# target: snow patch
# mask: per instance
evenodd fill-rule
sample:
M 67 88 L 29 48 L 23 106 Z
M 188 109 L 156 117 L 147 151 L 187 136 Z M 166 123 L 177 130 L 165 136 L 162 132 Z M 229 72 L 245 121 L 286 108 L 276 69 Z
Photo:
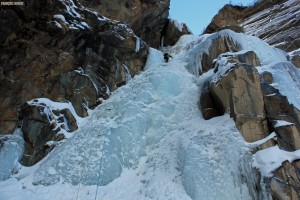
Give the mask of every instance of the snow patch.
M 68 24 L 66 21 L 66 20 L 64 16 L 59 14 L 60 15 L 54 15 L 53 17 L 54 19 L 59 20 L 67 24 Z
M 169 20 L 172 22 L 170 23 L 173 23 L 176 28 L 181 32 L 183 31 L 183 28 L 184 24 L 183 23 L 178 21 L 179 20 L 173 19 Z
M 275 123 L 275 128 L 276 128 L 284 126 L 290 126 L 295 124 L 293 123 L 292 123 L 282 120 L 276 120 Z
M 300 150 L 295 151 L 293 152 L 289 152 L 282 150 L 276 145 L 277 146 L 266 148 L 268 149 L 261 150 L 255 153 L 253 157 L 254 160 L 253 165 L 260 170 L 262 176 L 265 177 L 270 177 L 272 176 L 274 171 L 280 167 L 284 161 L 288 161 L 291 163 L 296 160 L 300 159 Z
M 271 73 L 273 77 L 273 82 L 272 86 L 279 90 L 279 91 L 282 95 L 287 96 L 289 102 L 294 105 L 297 109 L 300 109 L 300 69 L 296 68 L 291 62 L 278 62 L 263 66 L 260 68 L 258 68 L 259 73 L 262 73 L 266 71 Z

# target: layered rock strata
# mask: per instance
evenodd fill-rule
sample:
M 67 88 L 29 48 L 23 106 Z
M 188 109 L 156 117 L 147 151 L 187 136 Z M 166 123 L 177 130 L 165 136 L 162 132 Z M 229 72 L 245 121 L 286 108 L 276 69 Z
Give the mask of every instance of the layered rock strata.
M 208 26 L 205 31 L 205 33 L 210 33 L 225 29 L 229 29 L 258 37 L 262 39 L 271 45 L 289 52 L 299 49 L 300 33 L 299 34 L 300 22 L 300 16 L 298 13 L 300 6 L 300 2 L 296 0 L 276 0 L 272 1 L 266 0 L 256 1 L 256 3 L 249 7 L 244 7 L 231 5 L 227 5 L 221 9 Z

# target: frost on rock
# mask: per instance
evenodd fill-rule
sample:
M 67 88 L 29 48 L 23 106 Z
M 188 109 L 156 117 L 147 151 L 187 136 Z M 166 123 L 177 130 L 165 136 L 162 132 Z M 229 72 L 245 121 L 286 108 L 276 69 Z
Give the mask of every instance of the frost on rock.
M 218 39 L 222 39 L 230 41 L 230 43 L 237 47 L 237 51 L 253 51 L 257 56 L 261 64 L 261 65 L 265 65 L 270 64 L 274 62 L 287 61 L 288 55 L 283 51 L 270 46 L 258 38 L 251 36 L 245 35 L 241 33 L 236 33 L 230 30 L 224 30 L 213 34 L 201 36 L 198 40 L 194 40 L 191 47 L 189 51 L 189 56 L 185 58 L 188 63 L 187 70 L 191 73 L 196 75 L 200 75 L 205 72 L 203 68 L 207 68 L 207 66 L 203 66 L 203 60 L 205 57 L 205 55 L 209 55 L 211 53 L 217 53 L 209 49 L 214 49 L 212 45 L 215 45 L 214 40 Z M 189 46 L 187 43 L 185 49 Z M 235 50 L 231 47 L 227 48 L 232 48 L 231 51 Z M 226 53 L 224 52 L 218 52 L 221 53 Z
M 2 181 L 9 178 L 12 174 L 12 173 L 17 172 L 20 164 L 18 162 L 22 155 L 24 147 L 24 141 L 22 137 L 22 132 L 20 129 L 16 129 L 16 130 L 12 135 L 8 135 L 0 136 L 0 181 Z
M 291 62 L 276 62 L 269 65 L 264 66 L 260 69 L 259 70 L 260 74 L 266 71 L 271 73 L 273 77 L 273 82 L 272 86 L 279 90 L 279 91 L 282 95 L 287 96 L 289 103 L 294 105 L 297 109 L 300 109 L 300 69 L 295 67 Z

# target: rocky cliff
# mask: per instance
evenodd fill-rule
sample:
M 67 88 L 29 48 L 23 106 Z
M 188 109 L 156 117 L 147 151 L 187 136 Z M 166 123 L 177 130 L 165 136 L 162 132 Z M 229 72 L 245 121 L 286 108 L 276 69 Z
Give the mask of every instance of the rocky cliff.
M 169 12 L 170 0 L 165 0 L 161 1 L 155 0 L 126 0 L 128 1 L 120 0 L 115 1 L 105 0 L 97 1 L 79 0 L 80 3 L 85 7 L 93 10 L 102 14 L 108 18 L 126 23 L 131 27 L 135 34 L 147 42 L 150 46 L 155 47 L 159 47 L 160 43 L 161 32 L 168 20 Z
M 296 0 L 276 0 L 272 1 L 266 0 L 257 1 L 253 6 L 248 7 L 244 7 L 231 5 L 227 5 L 219 11 L 219 12 L 213 19 L 204 32 L 209 33 L 221 30 L 226 28 L 245 33 L 249 35 L 253 35 L 262 39 L 271 45 L 289 52 L 299 49 L 300 43 L 300 35 L 299 31 L 300 25 L 300 16 L 298 12 L 300 8 L 300 2 Z
M 217 37 L 212 39 L 208 46 L 208 50 L 215 49 L 216 55 L 212 54 L 207 54 L 207 49 L 202 49 L 199 54 L 202 59 L 200 74 L 214 67 L 214 73 L 204 86 L 200 100 L 200 106 L 202 110 L 203 117 L 208 120 L 228 112 L 235 121 L 237 126 L 247 142 L 256 142 L 265 138 L 273 131 L 276 133 L 276 139 L 257 146 L 253 150 L 254 154 L 257 150 L 267 149 L 277 144 L 280 149 L 289 152 L 293 152 L 300 149 L 300 113 L 298 101 L 293 101 L 292 98 L 299 98 L 299 88 L 300 72 L 290 61 L 278 62 L 280 55 L 276 53 L 276 57 L 271 56 L 273 50 L 266 46 L 262 48 L 269 53 L 266 58 L 269 57 L 272 64 L 266 69 L 262 69 L 266 60 L 262 57 L 261 50 L 253 48 L 254 38 L 244 38 L 245 42 L 239 39 L 240 35 L 225 34 L 219 33 Z M 273 199 L 294 199 L 296 200 L 300 198 L 299 187 L 300 182 L 299 165 L 299 161 L 284 162 L 281 167 L 273 171 L 274 175 L 265 179 L 265 181 L 270 187 Z M 287 86 L 296 89 L 294 93 L 288 94 L 279 89 Z M 208 61 L 203 62 L 206 55 L 214 55 Z M 280 59 L 287 60 L 283 53 Z M 274 80 L 282 85 L 278 87 Z M 261 55 L 257 57 L 256 53 L 260 53 Z
M 26 6 L 0 6 L 1 17 L 0 22 L 0 89 L 1 93 L 0 98 L 0 134 L 12 133 L 17 126 L 22 127 L 26 144 L 25 153 L 28 157 L 22 159 L 22 163 L 26 165 L 32 165 L 41 159 L 52 147 L 45 144 L 51 140 L 60 140 L 66 137 L 64 133 L 76 130 L 78 122 L 75 115 L 80 118 L 88 116 L 88 111 L 101 103 L 103 99 L 107 99 L 112 91 L 121 86 L 143 69 L 147 56 L 149 45 L 155 47 L 161 46 L 161 37 L 176 38 L 172 40 L 167 39 L 165 45 L 174 44 L 181 35 L 189 33 L 186 27 L 180 30 L 168 18 L 170 1 L 117 1 L 113 3 L 109 1 L 59 0 L 33 1 L 26 1 Z M 52 107 L 49 103 L 35 98 L 46 98 L 55 102 L 70 103 L 72 107 Z M 27 101 L 37 99 L 29 103 Z M 71 112 L 73 106 L 75 110 Z
M 265 137 L 273 131 L 276 133 L 276 140 L 265 144 L 258 149 L 264 149 L 277 143 L 280 149 L 291 152 L 299 150 L 300 138 L 300 109 L 296 107 L 297 103 L 289 98 L 298 98 L 298 92 L 294 93 L 288 98 L 286 93 L 281 93 L 272 81 L 282 79 L 280 87 L 299 88 L 299 54 L 300 43 L 299 26 L 300 16 L 299 14 L 300 2 L 295 0 L 286 0 L 266 1 L 262 0 L 249 7 L 227 5 L 220 10 L 206 29 L 205 33 L 212 33 L 225 29 L 229 29 L 258 37 L 273 46 L 291 53 L 286 54 L 288 62 L 271 64 L 269 70 L 259 70 L 263 63 L 257 62 L 257 57 L 253 52 L 239 53 L 228 53 L 222 54 L 226 48 L 229 52 L 237 51 L 243 44 L 232 42 L 230 38 L 220 39 L 226 41 L 225 45 L 213 47 L 210 46 L 209 49 L 224 49 L 217 53 L 219 57 L 214 56 L 208 60 L 209 62 L 205 64 L 202 58 L 202 65 L 207 66 L 214 64 L 215 74 L 229 63 L 233 63 L 233 68 L 227 71 L 227 75 L 221 78 L 217 82 L 213 81 L 208 83 L 200 99 L 203 116 L 207 119 L 217 116 L 226 111 L 235 119 L 237 126 L 247 141 L 256 141 Z M 285 161 L 279 169 L 275 170 L 273 176 L 265 180 L 269 184 L 273 199 L 300 199 L 299 186 L 300 181 L 299 166 L 299 160 L 292 162 Z M 249 40 L 247 45 L 251 45 L 252 41 Z M 285 76 L 286 71 L 289 75 Z M 203 52 L 204 57 L 207 54 Z M 216 59 L 214 63 L 211 60 Z M 276 61 L 275 57 L 272 61 Z

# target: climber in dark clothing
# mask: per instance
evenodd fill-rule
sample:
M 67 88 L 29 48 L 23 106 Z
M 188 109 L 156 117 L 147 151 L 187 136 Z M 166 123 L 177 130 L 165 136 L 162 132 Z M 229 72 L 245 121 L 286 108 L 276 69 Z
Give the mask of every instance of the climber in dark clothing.
M 167 53 L 164 53 L 164 61 L 167 62 L 168 62 L 170 57 L 173 58 L 172 56 Z

